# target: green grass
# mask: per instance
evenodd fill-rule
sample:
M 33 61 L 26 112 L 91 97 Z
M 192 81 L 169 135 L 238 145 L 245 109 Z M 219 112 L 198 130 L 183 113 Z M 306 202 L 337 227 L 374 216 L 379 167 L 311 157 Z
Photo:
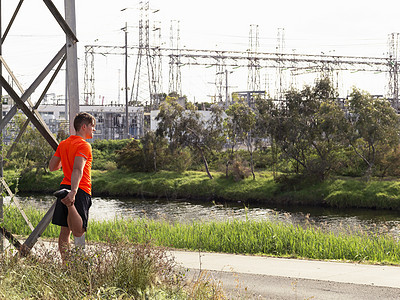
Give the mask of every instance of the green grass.
M 230 253 L 271 255 L 273 256 L 303 258 L 325 260 L 361 261 L 400 264 L 400 247 L 395 239 L 389 236 L 369 235 L 361 232 L 350 234 L 344 233 L 336 234 L 312 227 L 308 228 L 266 221 L 235 221 L 183 224 L 178 223 L 172 224 L 162 221 L 146 220 L 119 220 L 104 222 L 92 222 L 87 237 L 96 241 L 100 241 L 106 236 L 112 239 L 119 240 L 125 233 L 133 241 L 141 243 L 150 240 L 157 245 L 183 249 Z
M 369 234 L 361 232 L 347 233 L 345 227 L 341 232 L 335 233 L 311 226 L 305 228 L 298 226 L 268 221 L 240 221 L 208 222 L 204 223 L 196 222 L 190 224 L 178 223 L 171 223 L 146 219 L 117 219 L 110 221 L 91 221 L 88 226 L 87 239 L 94 242 L 121 241 L 128 239 L 132 242 L 142 244 L 151 241 L 154 245 L 181 249 L 198 250 L 231 253 L 270 255 L 274 256 L 329 260 L 360 261 L 364 262 L 400 264 L 400 245 L 396 239 L 387 235 Z M 15 207 L 8 207 L 5 211 L 5 227 L 15 234 L 27 235 L 29 231 L 21 216 L 17 213 Z M 43 213 L 30 209 L 25 212 L 35 226 Z M 57 238 L 59 230 L 57 227 L 51 224 L 44 233 L 44 237 Z

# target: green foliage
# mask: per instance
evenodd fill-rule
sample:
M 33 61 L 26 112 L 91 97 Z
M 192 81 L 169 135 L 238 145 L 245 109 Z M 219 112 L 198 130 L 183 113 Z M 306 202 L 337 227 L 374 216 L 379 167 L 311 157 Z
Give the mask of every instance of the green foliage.
M 397 146 L 397 147 L 389 149 L 383 152 L 379 157 L 376 166 L 374 174 L 377 176 L 384 177 L 389 176 L 396 177 L 400 177 L 400 145 Z
M 141 144 L 139 140 L 132 139 L 123 149 L 117 152 L 117 157 L 116 159 L 118 168 L 122 168 L 124 167 L 132 171 L 145 171 L 145 167 L 143 164 L 144 157 Z
M 5 168 L 9 168 L 18 169 L 22 173 L 30 170 L 35 169 L 39 172 L 40 170 L 47 171 L 48 162 L 53 155 L 54 151 L 37 129 L 29 125 L 28 125 L 25 131 L 8 160 L 6 160 Z M 14 125 L 19 133 L 27 118 L 21 115 L 17 115 L 14 119 Z M 6 146 L 6 150 L 7 152 L 11 146 Z
M 205 170 L 210 179 L 213 179 L 208 166 L 207 157 L 215 150 L 221 150 L 223 141 L 222 134 L 222 110 L 217 106 L 213 106 L 211 109 L 212 114 L 210 120 L 206 121 L 198 112 L 196 106 L 188 102 L 185 108 L 179 104 L 177 99 L 171 98 L 167 98 L 165 102 L 160 107 L 160 112 L 156 118 L 159 122 L 156 134 L 160 137 L 167 137 L 170 143 L 169 148 L 173 154 L 178 148 L 181 152 L 185 148 L 189 148 L 194 155 L 200 157 L 204 164 Z
M 150 171 L 150 170 L 155 172 L 159 170 L 164 168 L 165 165 L 167 165 L 169 160 L 168 143 L 167 139 L 157 135 L 153 132 L 149 131 L 144 136 L 140 141 L 141 141 L 145 167 L 146 170 Z
M 187 149 L 175 148 L 172 153 L 168 150 L 168 146 L 165 139 L 154 135 L 153 133 L 149 133 L 141 140 L 132 140 L 122 149 L 116 152 L 116 160 L 118 168 L 136 172 L 152 172 L 157 171 L 160 169 L 182 172 L 188 169 L 191 164 L 191 154 Z
M 235 155 L 235 157 L 228 168 L 228 175 L 232 176 L 233 180 L 237 182 L 244 179 L 249 177 L 252 173 L 252 171 L 249 167 L 249 163 L 237 155 Z
M 53 172 L 45 173 L 37 173 L 35 169 L 22 173 L 18 182 L 18 187 L 21 192 L 24 192 L 51 193 L 58 189 L 63 178 L 63 174 L 61 170 Z M 10 187 L 14 190 L 16 187 L 17 180 L 11 182 L 12 183 Z M 5 177 L 8 177 L 9 172 L 5 172 Z
M 354 88 L 348 101 L 349 116 L 348 120 L 350 124 L 350 129 L 348 135 L 348 142 L 353 148 L 355 153 L 365 162 L 368 167 L 366 171 L 367 178 L 373 174 L 376 162 L 399 145 L 399 119 L 396 112 L 387 100 L 373 97 L 369 94 L 358 90 Z
M 291 90 L 286 93 L 286 104 L 281 106 L 279 104 L 263 105 L 264 109 L 268 114 L 265 122 L 269 127 L 269 131 L 272 138 L 286 158 L 296 162 L 296 167 L 295 171 L 301 173 L 318 181 L 326 178 L 334 169 L 337 164 L 337 152 L 340 148 L 341 144 L 344 139 L 343 134 L 346 130 L 345 116 L 343 111 L 335 100 L 336 94 L 329 80 L 330 79 L 321 79 L 316 82 L 314 87 L 306 87 L 301 91 Z
M 92 169 L 105 170 L 114 170 L 117 166 L 116 160 L 117 156 L 117 152 L 123 149 L 130 141 L 129 139 L 124 139 L 122 140 L 95 140 L 92 144 L 93 158 Z
M 253 146 L 255 142 L 256 129 L 256 125 L 257 121 L 255 112 L 250 107 L 246 101 L 240 100 L 233 104 L 227 109 L 226 113 L 228 117 L 225 124 L 226 131 L 229 139 L 239 143 L 243 143 L 246 147 L 250 155 L 250 170 L 253 176 L 253 179 L 255 179 L 254 169 L 253 154 Z M 236 175 L 238 175 L 238 170 L 242 174 L 238 177 L 242 177 L 244 174 L 243 169 L 238 163 L 240 161 L 236 160 L 231 162 L 236 165 L 232 166 L 236 171 Z

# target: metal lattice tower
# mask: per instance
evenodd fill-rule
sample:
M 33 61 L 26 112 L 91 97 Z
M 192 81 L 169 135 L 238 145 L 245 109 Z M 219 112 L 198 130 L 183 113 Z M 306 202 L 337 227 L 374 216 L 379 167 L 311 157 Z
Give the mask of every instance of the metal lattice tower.
M 285 84 L 285 80 L 283 72 L 284 65 L 284 61 L 282 59 L 282 55 L 284 54 L 285 46 L 285 32 L 284 28 L 278 28 L 276 54 L 278 58 L 277 72 L 276 79 L 277 77 L 276 84 L 276 97 L 279 101 L 283 99 L 283 94 L 286 87 Z
M 168 94 L 175 93 L 179 96 L 182 96 L 181 69 L 180 54 L 181 50 L 179 49 L 180 37 L 180 22 L 175 20 L 171 20 L 170 31 L 170 48 L 171 54 L 170 52 L 169 71 L 169 85 Z
M 248 70 L 248 76 L 247 87 L 248 91 L 259 91 L 261 86 L 260 81 L 260 64 L 258 59 L 259 43 L 259 34 L 258 25 L 252 24 L 250 25 L 249 42 L 249 48 L 248 59 L 249 63 Z
M 94 79 L 95 81 L 94 68 L 94 50 L 93 46 L 85 46 L 85 57 L 84 90 L 84 97 L 85 105 L 94 105 L 95 91 L 95 84 Z
M 149 1 L 140 1 L 139 39 L 139 45 L 132 89 L 130 100 L 134 105 L 143 104 L 149 104 L 151 107 L 154 103 L 155 85 L 153 64 L 152 62 L 150 50 L 150 43 L 149 6 Z
M 4 116 L 1 107 L 1 112 L 0 133 L 9 124 L 19 109 L 25 114 L 27 118 L 10 148 L 7 154 L 7 158 L 9 158 L 29 124 L 31 122 L 54 150 L 57 150 L 58 142 L 46 124 L 38 111 L 40 105 L 65 62 L 67 72 L 66 76 L 67 87 L 68 91 L 66 101 L 68 101 L 69 115 L 71 121 L 79 110 L 78 70 L 77 67 L 77 44 L 78 40 L 75 34 L 76 30 L 75 9 L 75 0 L 64 0 L 64 5 L 65 19 L 51 0 L 42 0 L 62 30 L 66 37 L 66 42 L 33 81 L 30 86 L 24 89 L 6 62 L 7 57 L 3 55 L 2 47 L 24 1 L 20 0 L 14 12 L 4 33 L 0 25 L 0 78 L 1 94 L 5 91 L 15 104 L 10 109 Z M 10 242 L 19 250 L 22 255 L 26 255 L 33 247 L 50 222 L 55 208 L 55 202 L 34 229 L 19 203 L 12 193 L 3 177 L 3 161 L 1 161 L 0 170 L 0 186 L 4 187 L 7 192 L 19 210 L 32 231 L 32 232 L 26 240 L 23 245 L 10 233 L 2 226 L 0 237 L 5 233 Z M 42 91 L 36 102 L 32 102 L 33 94 L 39 87 Z M 12 85 L 3 76 L 2 68 L 7 70 L 8 74 L 12 77 Z M 3 193 L 1 193 L 0 200 L 0 219 L 3 219 Z M 32 19 L 25 23 L 29 26 L 38 16 L 32 14 Z M 0 1 L 0 24 L 2 23 L 2 2 Z M 70 122 L 70 133 L 74 135 L 73 122 Z M 0 249 L 3 250 L 2 237 Z M 14 83 L 18 90 L 14 90 Z M 41 83 L 45 85 L 43 89 Z
M 389 71 L 388 94 L 388 98 L 392 99 L 394 108 L 395 107 L 398 111 L 399 107 L 399 93 L 398 80 L 399 82 L 398 74 L 399 70 L 398 69 L 398 64 L 399 42 L 399 33 L 391 33 L 388 38 L 389 56 L 388 62 L 389 66 Z
M 216 75 L 215 82 L 216 90 L 215 101 L 218 102 L 222 102 L 225 97 L 224 95 L 225 91 L 225 84 L 226 70 L 227 72 L 226 66 L 224 62 L 224 57 L 222 53 L 221 52 L 221 56 L 218 58 L 216 66 Z
M 329 65 L 333 68 L 337 75 L 343 72 L 355 73 L 360 72 L 368 72 L 371 74 L 390 74 L 389 61 L 394 60 L 387 57 L 373 57 L 326 55 L 318 54 L 282 53 L 278 55 L 276 52 L 258 52 L 258 61 L 261 68 L 267 70 L 271 71 L 270 76 L 280 68 L 284 71 L 289 72 L 294 76 L 312 73 L 320 74 L 322 66 Z M 226 68 L 239 69 L 246 69 L 249 65 L 249 51 L 216 50 L 186 49 L 188 48 L 179 49 L 179 55 L 171 55 L 171 53 L 176 53 L 176 48 L 161 47 L 159 50 L 164 61 L 173 58 L 179 62 L 179 66 L 205 66 L 207 67 L 221 65 L 222 59 Z M 95 55 L 99 54 L 103 56 L 112 55 L 125 55 L 125 48 L 121 46 L 109 46 L 93 45 L 93 50 Z M 273 86 L 274 82 L 272 78 L 265 83 L 267 91 L 269 85 L 271 94 L 277 86 Z M 131 55 L 137 52 L 140 47 L 137 45 L 127 47 Z M 151 51 L 156 51 L 152 48 Z M 273 97 L 277 95 L 270 95 Z
M 154 41 L 152 55 L 154 70 L 154 88 L 155 86 L 154 95 L 154 104 L 156 108 L 159 105 L 162 99 L 163 86 L 162 79 L 162 58 L 161 47 L 162 43 L 161 28 L 161 23 L 159 22 L 153 25 Z

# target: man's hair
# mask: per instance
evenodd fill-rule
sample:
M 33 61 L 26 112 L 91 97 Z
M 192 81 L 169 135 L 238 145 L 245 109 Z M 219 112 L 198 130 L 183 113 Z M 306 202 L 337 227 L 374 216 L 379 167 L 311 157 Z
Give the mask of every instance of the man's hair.
M 74 119 L 74 127 L 77 133 L 85 123 L 86 126 L 90 124 L 95 125 L 95 118 L 90 114 L 85 112 L 81 112 L 77 114 Z

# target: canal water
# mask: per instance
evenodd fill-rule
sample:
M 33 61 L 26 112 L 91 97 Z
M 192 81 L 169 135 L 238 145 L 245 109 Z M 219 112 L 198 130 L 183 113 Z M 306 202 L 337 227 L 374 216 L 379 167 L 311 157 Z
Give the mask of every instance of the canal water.
M 236 220 L 265 220 L 276 221 L 304 226 L 313 225 L 333 231 L 347 231 L 351 232 L 366 231 L 373 233 L 389 234 L 400 238 L 400 212 L 384 210 L 344 209 L 338 209 L 314 207 L 299 207 L 287 206 L 283 207 L 251 206 L 247 207 L 242 203 L 218 203 L 190 201 L 184 199 L 175 200 L 133 198 L 94 197 L 90 215 L 90 220 L 112 220 L 116 218 L 143 218 L 160 219 L 172 222 L 215 221 Z M 19 201 L 25 206 L 33 206 L 40 209 L 47 210 L 55 198 L 51 196 L 18 196 Z M 9 202 L 9 198 L 5 197 L 5 203 Z

